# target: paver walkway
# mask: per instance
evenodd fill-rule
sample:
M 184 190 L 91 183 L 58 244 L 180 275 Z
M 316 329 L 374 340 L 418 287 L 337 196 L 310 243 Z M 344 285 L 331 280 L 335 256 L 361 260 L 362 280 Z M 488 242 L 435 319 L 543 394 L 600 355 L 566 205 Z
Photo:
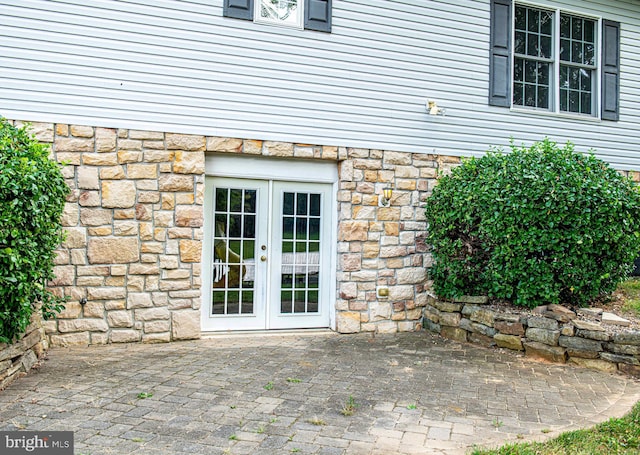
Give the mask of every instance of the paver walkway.
M 640 397 L 640 383 L 626 377 L 567 366 L 539 363 L 515 354 L 446 341 L 424 332 L 381 336 L 320 334 L 228 336 L 161 345 L 116 345 L 53 349 L 41 367 L 0 393 L 0 430 L 74 430 L 76 454 L 167 454 L 464 454 L 475 444 L 494 445 L 510 440 L 550 437 L 568 429 L 587 426 L 627 412 Z M 350 417 L 340 413 L 352 395 L 357 407 Z M 138 398 L 141 393 L 153 394 L 147 398 Z

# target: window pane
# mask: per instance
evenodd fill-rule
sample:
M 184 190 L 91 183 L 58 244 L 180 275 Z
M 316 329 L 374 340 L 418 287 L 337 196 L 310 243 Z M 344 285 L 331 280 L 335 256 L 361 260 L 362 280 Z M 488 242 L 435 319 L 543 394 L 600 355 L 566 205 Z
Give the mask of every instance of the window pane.
M 581 40 L 583 39 L 582 32 L 582 19 L 573 17 L 575 18 L 572 18 L 571 31 L 571 38 L 575 40 Z
M 591 98 L 591 94 L 589 93 L 582 93 L 581 96 L 581 113 L 587 114 L 591 114 L 592 110 Z
M 528 9 L 528 31 L 537 33 L 539 29 L 539 24 L 540 10 Z
M 216 203 L 215 210 L 218 211 L 226 211 L 227 209 L 227 203 L 228 189 L 224 188 L 217 188 L 215 189 L 216 195 Z
M 537 62 L 533 61 L 527 61 L 525 64 L 525 82 L 534 83 L 538 82 L 537 81 Z
M 524 105 L 524 88 L 523 84 L 519 83 L 515 83 L 514 85 L 513 104 L 521 106 Z
M 517 31 L 515 35 L 515 40 L 514 49 L 515 53 L 522 54 L 526 53 L 526 34 L 525 32 L 521 32 Z
M 320 220 L 319 218 L 309 219 L 309 236 L 311 240 L 318 240 L 320 236 Z
M 523 81 L 523 76 L 524 60 L 521 58 L 517 58 L 515 59 L 514 68 L 514 80 L 517 81 Z
M 284 194 L 283 203 L 283 214 L 286 215 L 293 215 L 294 213 L 294 193 L 285 192 Z
M 526 54 L 532 56 L 538 56 L 539 49 L 538 44 L 538 35 L 536 34 L 528 34 L 527 39 L 527 50 Z
M 244 314 L 252 314 L 253 312 L 253 295 L 254 295 L 253 291 L 243 291 L 242 294 L 242 300 L 241 313 Z
M 584 23 L 584 41 L 592 43 L 595 41 L 594 36 L 595 38 L 595 32 L 594 34 L 595 26 L 595 22 L 590 20 L 585 20 Z
M 310 197 L 310 215 L 313 216 L 320 216 L 320 209 L 321 195 L 319 194 L 311 194 Z
M 229 215 L 229 224 L 228 228 L 229 232 L 229 237 L 241 237 L 242 215 Z
M 212 298 L 212 314 L 224 314 L 225 307 L 224 303 L 225 299 L 225 291 L 213 291 Z
M 298 193 L 297 196 L 297 204 L 296 213 L 299 215 L 306 215 L 308 210 L 307 203 L 307 194 L 305 193 Z
M 224 214 L 215 214 L 215 230 L 214 237 L 227 237 L 227 216 Z
M 296 219 L 296 239 L 300 240 L 308 238 L 307 237 L 307 219 L 305 218 L 300 218 Z
M 293 311 L 293 293 L 290 291 L 281 291 L 281 313 L 292 313 Z
M 579 92 L 575 91 L 570 91 L 569 94 L 569 112 L 579 112 L 579 107 L 580 99 Z
M 552 23 L 553 13 L 544 11 L 546 12 L 541 12 L 540 19 L 540 33 L 546 35 L 552 35 Z
M 548 86 L 549 84 L 549 64 L 542 63 L 538 63 L 538 83 L 541 85 Z
M 568 91 L 563 89 L 560 92 L 560 110 L 563 111 L 568 111 Z
M 547 87 L 543 87 L 541 85 L 538 89 L 538 107 L 544 108 L 548 108 L 549 106 L 549 91 Z
M 540 38 L 540 56 L 544 58 L 551 58 L 552 56 L 552 42 L 551 37 L 544 37 L 544 36 Z
M 257 200 L 256 194 L 257 194 L 256 190 L 245 190 L 244 211 L 246 213 L 256 213 L 256 198 Z
M 260 18 L 273 22 L 291 25 L 296 25 L 298 22 L 298 0 L 260 0 Z
M 283 220 L 283 239 L 293 239 L 293 232 L 294 218 L 292 217 L 284 217 Z
M 580 42 L 572 41 L 571 60 L 573 62 L 578 63 L 582 63 L 582 43 Z
M 588 65 L 595 66 L 596 62 L 595 61 L 595 49 L 593 44 L 586 43 L 584 49 L 584 64 Z
M 535 85 L 526 84 L 525 89 L 525 106 L 534 107 L 536 107 L 536 89 Z
M 566 39 L 562 39 L 560 42 L 560 59 L 564 61 L 570 61 L 570 60 L 571 48 L 570 50 L 571 43 L 570 41 Z
M 229 211 L 234 212 L 241 212 L 242 207 L 243 195 L 244 190 L 238 189 L 230 189 L 230 198 Z
M 255 215 L 245 215 L 244 220 L 244 237 L 247 238 L 255 238 L 256 231 L 255 226 Z
M 561 15 L 560 22 L 560 34 L 561 38 L 569 38 L 571 37 L 570 24 L 570 18 L 565 15 Z
M 580 90 L 583 91 L 590 92 L 592 87 L 591 80 L 591 72 L 583 69 L 580 69 Z
M 527 8 L 521 6 L 517 6 L 515 10 L 515 26 L 516 30 L 522 30 L 522 31 L 526 30 L 526 12 Z

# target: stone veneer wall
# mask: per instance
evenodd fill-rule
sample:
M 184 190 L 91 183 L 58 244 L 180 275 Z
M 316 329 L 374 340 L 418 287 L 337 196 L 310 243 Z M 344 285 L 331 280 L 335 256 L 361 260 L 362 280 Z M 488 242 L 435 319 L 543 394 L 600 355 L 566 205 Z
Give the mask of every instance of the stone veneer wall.
M 603 310 L 579 309 L 578 314 L 560 305 L 541 306 L 534 309 L 532 314 L 516 314 L 503 312 L 489 307 L 487 297 L 468 296 L 450 301 L 433 299 L 425 308 L 424 324 L 425 328 L 446 338 L 488 346 L 496 346 L 518 351 L 525 351 L 525 355 L 558 363 L 568 362 L 581 366 L 609 372 L 619 371 L 640 378 L 640 331 L 636 330 L 619 328 L 615 330 L 598 320 Z M 588 315 L 591 320 L 583 320 L 578 317 L 580 313 Z
M 63 124 L 32 123 L 32 129 L 39 141 L 51 145 L 53 159 L 66 163 L 63 173 L 71 190 L 62 220 L 67 233 L 66 241 L 58 250 L 55 280 L 48 284 L 53 291 L 70 299 L 66 309 L 56 320 L 44 322 L 52 345 L 93 344 L 124 342 L 161 342 L 200 337 L 201 273 L 204 173 L 205 153 L 228 153 L 280 158 L 330 160 L 339 165 L 338 212 L 337 331 L 344 333 L 367 331 L 389 332 L 419 330 L 429 287 L 425 269 L 431 259 L 424 241 L 426 225 L 423 210 L 424 201 L 436 183 L 436 176 L 459 163 L 459 158 L 424 154 L 193 135 Z M 378 200 L 384 187 L 390 184 L 394 189 L 390 207 L 379 207 Z M 378 286 L 389 288 L 389 297 L 379 299 L 375 293 Z
M 48 348 L 48 344 L 39 311 L 38 310 L 31 316 L 31 323 L 19 340 L 14 343 L 9 345 L 0 343 L 0 391 L 6 388 L 7 386 L 21 375 L 26 374 L 45 354 Z

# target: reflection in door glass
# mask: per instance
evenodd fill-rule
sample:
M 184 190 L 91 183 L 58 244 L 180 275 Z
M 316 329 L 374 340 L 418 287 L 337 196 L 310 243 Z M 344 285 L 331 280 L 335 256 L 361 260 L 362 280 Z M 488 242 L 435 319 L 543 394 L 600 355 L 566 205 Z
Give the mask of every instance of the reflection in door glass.
M 283 192 L 282 231 L 281 247 L 282 251 L 280 309 L 282 314 L 313 313 L 319 313 L 319 288 L 320 252 L 321 195 L 316 193 L 294 192 Z
M 214 191 L 215 202 L 213 247 L 214 251 L 213 270 L 212 315 L 244 315 L 253 314 L 255 277 L 255 252 L 257 191 L 248 189 L 220 188 L 216 187 Z

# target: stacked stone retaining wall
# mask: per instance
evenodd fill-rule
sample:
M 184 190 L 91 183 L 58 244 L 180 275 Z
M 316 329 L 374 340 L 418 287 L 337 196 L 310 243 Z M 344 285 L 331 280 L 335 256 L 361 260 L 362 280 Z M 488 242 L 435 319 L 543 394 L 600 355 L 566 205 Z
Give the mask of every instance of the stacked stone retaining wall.
M 4 344 L 0 343 L 0 390 L 4 389 L 12 382 L 20 376 L 27 373 L 45 354 L 48 348 L 48 344 L 39 313 L 35 313 L 32 317 L 32 321 L 21 338 L 13 344 Z
M 559 305 L 540 306 L 531 313 L 512 313 L 499 310 L 489 305 L 486 297 L 467 296 L 451 301 L 433 300 L 425 307 L 424 327 L 447 338 L 489 346 L 494 346 L 519 351 L 525 351 L 526 355 L 559 363 L 569 363 L 610 372 L 620 371 L 640 378 L 640 331 L 606 324 L 598 321 L 601 311 L 589 309 L 577 310 L 579 314 Z

